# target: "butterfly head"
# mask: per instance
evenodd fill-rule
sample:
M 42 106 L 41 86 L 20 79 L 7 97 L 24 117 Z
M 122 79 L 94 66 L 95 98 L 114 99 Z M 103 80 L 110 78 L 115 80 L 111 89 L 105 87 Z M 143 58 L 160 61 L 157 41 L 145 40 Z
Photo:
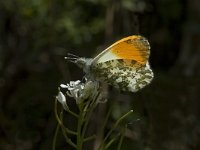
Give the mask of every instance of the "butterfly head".
M 91 58 L 78 57 L 78 56 L 72 54 L 68 54 L 68 56 L 64 58 L 67 60 L 74 63 L 81 68 L 83 68 L 83 71 L 86 73 L 88 73 L 90 69 L 91 63 L 93 59 Z

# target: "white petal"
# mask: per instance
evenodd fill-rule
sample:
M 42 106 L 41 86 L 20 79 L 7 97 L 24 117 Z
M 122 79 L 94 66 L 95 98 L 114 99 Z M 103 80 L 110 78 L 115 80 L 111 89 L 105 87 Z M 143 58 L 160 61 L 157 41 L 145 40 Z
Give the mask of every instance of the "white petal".
M 60 90 L 58 94 L 56 97 L 58 101 L 62 104 L 66 102 L 66 98 L 62 92 Z
M 68 88 L 69 86 L 64 84 L 60 84 L 60 87 L 63 88 Z
M 58 96 L 57 94 L 56 98 L 61 104 L 66 111 L 68 108 L 66 101 L 66 98 L 64 94 L 60 91 L 59 90 Z
M 76 88 L 70 87 L 68 87 L 68 90 L 71 91 L 75 89 Z
M 70 83 L 70 86 L 74 86 L 73 87 L 77 85 L 82 81 L 78 80 L 76 81 L 70 81 L 69 85 Z
M 73 82 L 75 83 L 73 84 L 77 85 L 82 81 L 78 80 Z

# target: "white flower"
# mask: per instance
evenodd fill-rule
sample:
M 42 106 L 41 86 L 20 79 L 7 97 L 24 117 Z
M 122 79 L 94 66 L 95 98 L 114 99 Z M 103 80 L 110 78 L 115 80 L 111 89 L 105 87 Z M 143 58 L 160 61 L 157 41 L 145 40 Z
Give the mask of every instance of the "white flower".
M 87 79 L 85 83 L 84 83 L 79 80 L 75 81 L 70 81 L 70 83 L 65 85 L 66 84 L 61 84 L 60 86 L 61 88 L 65 88 L 69 91 L 66 92 L 68 96 L 69 96 L 75 99 L 77 104 L 78 103 L 79 103 L 87 99 L 91 96 L 93 96 L 96 91 L 97 91 L 99 86 L 98 87 L 98 82 L 92 81 L 87 81 Z
M 60 91 L 59 91 L 57 96 L 56 97 L 56 98 L 62 105 L 65 110 L 68 108 L 66 101 L 66 98 L 64 94 Z
M 80 84 L 82 82 L 79 80 L 75 81 L 70 81 L 70 83 L 66 85 L 65 84 L 61 84 L 60 86 L 61 88 L 65 88 L 70 89 Z

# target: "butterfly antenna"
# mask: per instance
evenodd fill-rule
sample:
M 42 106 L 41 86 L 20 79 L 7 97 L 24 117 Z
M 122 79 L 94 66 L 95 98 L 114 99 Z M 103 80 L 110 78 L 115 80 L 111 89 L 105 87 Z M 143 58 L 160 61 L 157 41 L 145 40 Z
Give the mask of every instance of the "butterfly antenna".
M 80 57 L 71 53 L 68 53 L 67 56 L 71 56 L 75 58 L 79 58 Z
M 79 57 L 79 56 L 69 53 L 67 53 L 67 57 L 65 57 L 65 59 L 71 62 L 75 63 L 76 61 Z
M 78 58 L 68 57 L 64 57 L 65 59 L 71 62 L 75 63 Z

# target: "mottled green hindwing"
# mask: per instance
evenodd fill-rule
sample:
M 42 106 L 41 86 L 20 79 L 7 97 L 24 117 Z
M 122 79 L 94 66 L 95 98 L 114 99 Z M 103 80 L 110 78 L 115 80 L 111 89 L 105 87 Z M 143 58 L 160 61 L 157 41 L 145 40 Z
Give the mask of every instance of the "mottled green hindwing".
M 148 63 L 145 65 L 138 64 L 136 61 L 132 60 L 128 60 L 129 65 L 128 63 L 127 65 L 127 60 L 117 59 L 113 60 L 111 60 L 106 62 L 94 64 L 91 65 L 90 72 L 96 80 L 103 82 L 105 82 L 123 91 L 127 91 L 136 92 L 144 87 L 150 83 L 153 78 L 153 73 Z

